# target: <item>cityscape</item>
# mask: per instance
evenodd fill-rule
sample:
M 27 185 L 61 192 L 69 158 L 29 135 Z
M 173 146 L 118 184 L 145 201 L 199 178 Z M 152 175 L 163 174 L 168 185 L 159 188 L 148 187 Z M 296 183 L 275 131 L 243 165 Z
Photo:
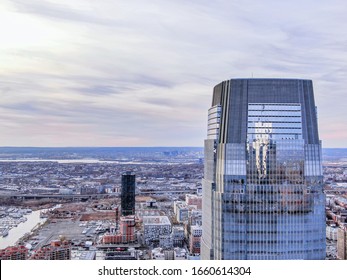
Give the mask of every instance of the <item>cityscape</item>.
M 51 149 L 43 155 L 39 149 L 32 151 L 28 147 L 18 153 L 16 148 L 1 148 L 1 173 L 0 180 L 1 200 L 0 219 L 1 223 L 0 252 L 0 259 L 68 259 L 87 260 L 122 259 L 126 260 L 165 259 L 200 259 L 202 228 L 202 198 L 203 148 L 164 148 L 136 149 L 109 148 L 115 154 L 104 161 L 103 148 L 95 148 L 88 152 L 89 157 L 84 159 L 86 151 L 82 148 L 73 149 L 56 159 L 59 149 Z M 323 149 L 323 166 L 325 200 L 326 260 L 346 259 L 346 230 L 342 227 L 347 221 L 347 149 Z M 131 172 L 131 177 L 135 178 L 135 215 L 125 216 L 121 213 L 122 185 L 122 176 L 128 176 L 126 172 Z
M 322 260 L 335 264 L 347 259 L 347 146 L 345 81 L 347 77 L 346 35 L 343 29 L 347 5 L 340 1 L 257 1 L 140 1 L 45 0 L 41 1 L 4 0 L 0 4 L 0 120 L 0 260 L 66 260 L 93 260 L 94 269 L 100 261 L 115 260 L 116 268 L 98 267 L 98 275 L 109 275 L 126 267 L 121 261 L 142 261 L 139 271 L 152 261 L 182 261 L 187 264 L 229 260 Z M 210 267 L 191 266 L 192 275 L 251 275 L 251 267 L 212 262 Z M 177 271 L 188 273 L 183 267 Z
M 201 181 L 203 174 L 203 148 L 109 148 L 108 160 L 99 160 L 103 155 L 103 148 L 86 149 L 82 148 L 72 149 L 58 160 L 50 158 L 60 150 L 52 148 L 39 159 L 21 158 L 26 152 L 30 158 L 42 152 L 28 148 L 18 154 L 16 148 L 1 148 L 1 225 L 1 258 L 11 257 L 38 259 L 174 259 L 199 259 L 200 247 L 202 208 Z M 29 221 L 34 228 L 28 232 L 23 232 L 18 241 L 11 237 L 12 232 Z M 81 159 L 87 152 L 90 157 L 86 159 Z M 35 217 L 32 222 L 28 216 Z

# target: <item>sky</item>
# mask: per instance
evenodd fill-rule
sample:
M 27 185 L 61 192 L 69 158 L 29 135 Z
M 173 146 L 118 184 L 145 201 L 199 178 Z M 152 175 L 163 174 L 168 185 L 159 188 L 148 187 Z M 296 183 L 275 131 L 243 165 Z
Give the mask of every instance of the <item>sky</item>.
M 222 81 L 233 78 L 300 78 L 313 80 L 320 135 L 324 147 L 347 147 L 347 15 L 347 2 L 343 0 L 293 0 L 289 1 L 267 0 L 215 0 L 150 0 L 101 0 L 0 0 L 0 146 L 203 146 L 207 131 L 207 111 L 211 105 L 213 87 Z

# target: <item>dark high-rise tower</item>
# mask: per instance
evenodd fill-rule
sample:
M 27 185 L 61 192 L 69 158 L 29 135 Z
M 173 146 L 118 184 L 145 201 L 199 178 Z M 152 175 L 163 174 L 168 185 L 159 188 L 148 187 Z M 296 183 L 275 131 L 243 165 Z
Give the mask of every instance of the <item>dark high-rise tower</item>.
M 203 184 L 203 232 L 201 248 L 201 259 L 325 259 L 325 214 L 321 157 L 321 145 L 318 134 L 316 110 L 311 80 L 283 79 L 232 79 L 219 84 L 214 88 L 212 104 L 208 114 L 208 134 L 205 143 L 205 166 Z
M 135 180 L 135 176 L 136 175 L 131 172 L 127 172 L 123 174 L 122 173 L 121 186 L 121 212 L 123 216 L 132 215 L 136 214 L 135 213 L 135 184 L 136 186 Z

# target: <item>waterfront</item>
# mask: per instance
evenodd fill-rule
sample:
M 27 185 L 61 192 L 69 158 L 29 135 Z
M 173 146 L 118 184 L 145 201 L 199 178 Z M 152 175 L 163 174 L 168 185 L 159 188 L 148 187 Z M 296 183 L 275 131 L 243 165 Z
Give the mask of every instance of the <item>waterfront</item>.
M 131 164 L 138 165 L 149 164 L 147 165 L 154 164 L 176 164 L 181 163 L 179 164 L 185 163 L 190 164 L 196 162 L 196 160 L 195 159 L 191 161 L 185 162 L 180 162 L 182 161 L 169 163 L 165 161 L 161 162 L 155 161 L 149 161 L 145 162 L 139 161 L 115 160 L 110 160 L 90 159 L 0 159 L 0 163 L 21 163 L 25 162 L 34 163 L 41 163 L 52 162 L 62 164 Z
M 37 210 L 25 216 L 27 219 L 25 222 L 18 224 L 18 226 L 11 229 L 6 237 L 0 237 L 0 249 L 3 249 L 9 246 L 11 246 L 15 245 L 15 243 L 27 233 L 30 233 L 32 229 L 40 223 L 42 223 L 47 219 L 41 218 L 40 217 L 40 210 Z
M 97 159 L 0 159 L 0 162 L 48 162 L 67 163 L 119 163 L 119 161 L 105 161 Z

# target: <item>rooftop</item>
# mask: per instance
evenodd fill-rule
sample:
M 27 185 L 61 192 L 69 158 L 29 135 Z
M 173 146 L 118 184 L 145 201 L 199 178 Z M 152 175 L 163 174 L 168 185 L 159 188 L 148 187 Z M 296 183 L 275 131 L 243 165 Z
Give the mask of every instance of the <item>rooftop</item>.
M 161 224 L 166 225 L 164 224 L 171 225 L 169 218 L 166 216 L 144 216 L 143 219 L 143 224 L 149 225 L 151 224 L 156 225 Z

